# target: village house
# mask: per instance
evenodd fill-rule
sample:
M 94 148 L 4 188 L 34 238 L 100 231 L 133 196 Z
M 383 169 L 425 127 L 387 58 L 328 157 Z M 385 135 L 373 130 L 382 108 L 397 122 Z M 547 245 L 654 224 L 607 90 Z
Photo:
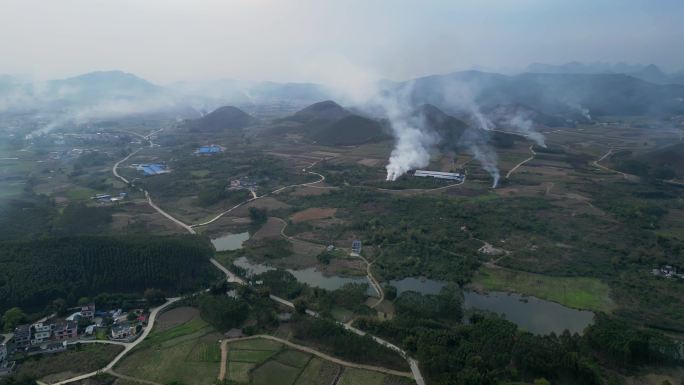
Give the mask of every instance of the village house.
M 31 345 L 35 345 L 40 344 L 50 339 L 52 332 L 52 325 L 41 322 L 40 323 L 36 323 L 32 325 L 31 339 Z
M 92 319 L 95 315 L 95 305 L 94 303 L 90 303 L 81 307 L 81 317 L 87 319 Z
M 55 340 L 63 340 L 77 338 L 78 334 L 78 324 L 73 321 L 62 321 L 57 323 L 53 327 L 53 334 Z
M 31 326 L 27 324 L 28 325 L 20 325 L 15 328 L 14 333 L 13 339 L 15 348 L 20 349 L 24 349 L 29 346 L 31 339 Z
M 126 339 L 136 334 L 136 327 L 129 323 L 125 322 L 125 323 L 116 324 L 112 326 L 110 334 L 112 339 Z

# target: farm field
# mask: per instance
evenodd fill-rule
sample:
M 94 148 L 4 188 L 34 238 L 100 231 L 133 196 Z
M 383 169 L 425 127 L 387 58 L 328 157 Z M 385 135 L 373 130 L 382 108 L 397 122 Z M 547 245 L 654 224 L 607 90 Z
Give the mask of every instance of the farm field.
M 566 306 L 578 309 L 597 311 L 610 312 L 615 308 L 615 304 L 610 297 L 610 287 L 596 278 L 582 277 L 557 277 L 530 273 L 497 267 L 482 266 L 473 277 L 473 286 L 478 289 L 482 289 L 486 291 L 503 291 L 520 293 L 559 303 Z
M 227 346 L 228 352 L 226 367 L 226 379 L 240 383 L 259 385 L 329 385 L 338 377 L 340 384 L 356 385 L 377 384 L 413 384 L 412 380 L 407 379 L 369 370 L 346 368 L 338 364 L 286 346 L 274 341 L 263 339 L 251 339 L 229 342 Z
M 86 344 L 74 347 L 65 352 L 54 354 L 30 357 L 21 363 L 17 371 L 17 375 L 40 379 L 45 382 L 54 382 L 96 370 L 103 367 L 124 349 L 121 346 L 108 344 Z
M 154 329 L 147 339 L 122 360 L 114 369 L 119 373 L 153 382 L 164 383 L 179 381 L 191 385 L 197 385 L 211 383 L 218 377 L 221 356 L 219 345 L 220 334 L 216 333 L 212 327 L 199 318 L 199 313 L 190 312 L 185 308 L 177 308 L 162 315 L 160 320 L 169 323 L 175 320 L 187 319 L 189 314 L 193 316 L 185 322 L 164 330 Z

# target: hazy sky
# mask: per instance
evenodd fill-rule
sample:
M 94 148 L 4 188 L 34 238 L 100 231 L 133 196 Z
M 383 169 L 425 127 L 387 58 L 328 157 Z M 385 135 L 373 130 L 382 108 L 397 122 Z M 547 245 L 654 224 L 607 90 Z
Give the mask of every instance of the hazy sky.
M 369 76 L 398 80 L 427 74 L 479 67 L 502 70 L 523 68 L 531 62 L 561 63 L 576 60 L 657 64 L 668 70 L 684 70 L 684 0 L 475 0 L 469 1 L 343 0 L 187 0 L 0 0 L 0 73 L 32 75 L 38 79 L 69 76 L 95 70 L 118 69 L 134 73 L 161 84 L 175 81 L 220 78 L 289 81 L 324 81 L 350 71 L 359 71 Z

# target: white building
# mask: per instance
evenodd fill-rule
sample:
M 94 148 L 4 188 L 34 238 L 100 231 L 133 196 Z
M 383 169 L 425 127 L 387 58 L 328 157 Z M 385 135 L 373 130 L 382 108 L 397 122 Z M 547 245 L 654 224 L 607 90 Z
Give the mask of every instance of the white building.
M 42 323 L 37 323 L 33 325 L 33 332 L 31 338 L 31 344 L 34 345 L 43 343 L 45 341 L 50 339 L 52 332 L 52 324 L 46 324 Z
M 438 179 L 461 181 L 464 179 L 464 175 L 459 173 L 455 173 L 435 171 L 421 170 L 416 170 L 413 176 L 420 177 L 432 177 Z

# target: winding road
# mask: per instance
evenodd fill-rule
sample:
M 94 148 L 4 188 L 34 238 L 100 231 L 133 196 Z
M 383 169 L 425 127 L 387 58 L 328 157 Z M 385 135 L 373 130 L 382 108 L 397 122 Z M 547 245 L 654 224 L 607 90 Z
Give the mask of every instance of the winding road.
M 151 310 L 148 322 L 148 324 L 142 333 L 135 341 L 128 343 L 120 343 L 119 345 L 124 346 L 124 350 L 117 355 L 113 360 L 108 363 L 105 367 L 95 371 L 74 377 L 58 382 L 51 384 L 54 385 L 60 385 L 82 380 L 92 377 L 104 372 L 110 372 L 115 365 L 129 352 L 145 339 L 149 334 L 153 327 L 159 312 L 180 299 L 180 297 L 176 297 L 174 298 L 170 298 L 163 304 Z M 96 341 L 101 342 L 108 343 L 103 341 Z
M 318 176 L 320 179 L 316 181 L 286 186 L 275 190 L 270 193 L 259 196 L 251 190 L 253 197 L 218 215 L 209 221 L 200 224 L 192 225 L 186 224 L 165 211 L 156 205 L 147 191 L 143 189 L 149 205 L 163 216 L 177 224 L 191 234 L 196 234 L 193 228 L 210 224 L 236 208 L 255 200 L 270 195 L 274 195 L 288 188 L 300 186 L 309 186 L 325 181 L 325 175 L 307 170 L 323 159 L 318 159 L 302 171 Z M 148 327 L 139 338 L 128 346 L 111 362 L 101 370 L 66 380 L 54 385 L 59 385 L 91 377 L 103 371 L 110 371 L 121 358 L 146 337 L 159 311 L 179 299 L 171 299 L 165 304 L 154 310 L 154 319 L 151 314 Z M 405 351 L 390 342 L 369 334 L 374 341 L 397 352 L 407 360 L 412 372 L 412 376 L 418 385 L 425 385 L 417 361 L 409 357 Z M 218 262 L 212 258 L 211 263 L 225 274 L 229 282 L 233 282 L 243 285 L 247 284 L 244 280 L 237 276 Z M 380 301 L 373 306 L 378 305 L 384 298 L 384 292 L 379 284 L 372 275 L 370 269 L 370 264 L 365 258 L 361 257 L 367 263 L 367 272 L 373 286 L 380 295 Z M 128 184 L 128 180 L 117 173 L 117 167 L 142 149 L 138 149 L 115 164 L 112 169 L 113 175 Z M 342 327 L 358 335 L 364 336 L 366 333 L 350 325 L 340 322 L 336 322 Z M 271 294 L 270 299 L 294 309 L 294 303 Z M 315 318 L 320 316 L 307 308 L 306 313 Z M 432 190 L 436 190 L 454 186 L 449 185 Z M 463 184 L 464 180 L 457 184 Z
M 529 149 L 531 153 L 530 157 L 522 161 L 516 165 L 506 174 L 505 178 L 508 179 L 511 175 L 514 172 L 520 167 L 524 165 L 526 163 L 534 159 L 536 155 L 536 153 L 533 148 L 535 144 L 531 145 L 530 145 Z

